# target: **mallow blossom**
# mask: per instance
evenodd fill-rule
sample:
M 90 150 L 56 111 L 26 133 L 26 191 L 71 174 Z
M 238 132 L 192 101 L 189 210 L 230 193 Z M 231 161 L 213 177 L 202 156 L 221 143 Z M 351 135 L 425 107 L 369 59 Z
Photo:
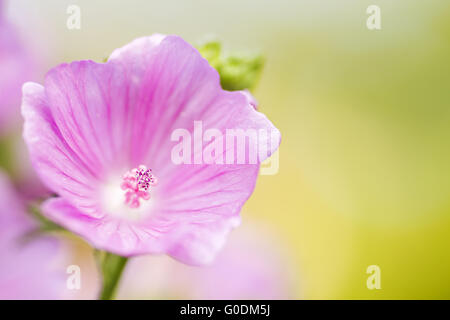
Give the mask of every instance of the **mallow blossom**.
M 66 293 L 66 282 L 65 267 L 60 267 L 63 256 L 59 250 L 60 246 L 58 239 L 48 236 L 31 236 L 30 233 L 37 229 L 37 225 L 26 212 L 22 202 L 11 185 L 6 175 L 0 172 L 0 299 L 56 299 L 63 298 Z
M 240 209 L 253 192 L 261 162 L 277 149 L 280 141 L 280 133 L 266 117 L 255 109 L 254 102 L 246 92 L 228 92 L 221 88 L 218 74 L 199 53 L 196 49 L 179 37 L 156 35 L 137 39 L 112 53 L 106 63 L 98 63 L 88 60 L 59 65 L 47 73 L 44 84 L 26 83 L 23 88 L 22 113 L 25 119 L 24 135 L 34 167 L 42 180 L 58 197 L 47 200 L 41 208 L 44 215 L 90 242 L 94 247 L 127 257 L 143 254 L 167 254 L 187 264 L 203 264 L 211 262 L 230 230 L 240 224 Z M 226 129 L 261 130 L 271 133 L 272 141 L 252 141 L 251 135 L 249 144 L 264 144 L 268 151 L 254 164 L 177 164 L 170 158 L 175 143 L 170 139 L 174 130 L 182 128 L 193 134 L 194 121 L 202 121 L 204 127 L 217 129 L 224 133 Z M 234 147 L 223 150 L 223 154 L 236 151 Z M 194 150 L 193 157 L 203 150 Z

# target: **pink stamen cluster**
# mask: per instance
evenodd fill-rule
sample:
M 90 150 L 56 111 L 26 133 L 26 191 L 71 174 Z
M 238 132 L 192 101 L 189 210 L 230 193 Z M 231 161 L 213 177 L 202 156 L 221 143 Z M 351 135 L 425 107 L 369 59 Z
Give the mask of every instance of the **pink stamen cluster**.
M 152 170 L 141 164 L 140 166 L 129 171 L 124 175 L 123 180 L 121 187 L 125 192 L 125 203 L 132 208 L 139 208 L 140 204 L 140 199 L 146 200 L 150 200 L 150 195 L 149 190 L 150 186 L 155 186 L 157 183 L 157 179 L 152 172 Z

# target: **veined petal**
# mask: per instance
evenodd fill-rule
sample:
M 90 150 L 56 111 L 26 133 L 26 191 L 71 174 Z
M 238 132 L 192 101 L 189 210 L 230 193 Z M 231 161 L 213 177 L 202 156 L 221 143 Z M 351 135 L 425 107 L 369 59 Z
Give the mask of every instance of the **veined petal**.
M 52 116 L 45 93 L 44 89 L 41 85 L 33 83 L 26 83 L 23 87 L 23 92 L 22 113 L 25 120 L 24 129 L 24 138 L 28 146 L 32 162 L 34 167 L 41 179 L 49 189 L 61 195 L 70 200 L 72 204 L 81 208 L 87 213 L 92 213 L 96 212 L 96 204 L 94 191 L 92 187 L 95 181 L 95 178 L 90 171 L 80 159 L 78 154 L 71 149 L 63 137 Z

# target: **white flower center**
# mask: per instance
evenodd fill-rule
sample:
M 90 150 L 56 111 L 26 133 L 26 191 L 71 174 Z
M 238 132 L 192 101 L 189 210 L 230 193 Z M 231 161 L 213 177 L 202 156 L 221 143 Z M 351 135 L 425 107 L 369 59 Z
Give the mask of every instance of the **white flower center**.
M 151 170 L 142 165 L 137 168 L 131 170 L 123 175 L 122 179 L 112 179 L 103 187 L 102 198 L 103 210 L 109 214 L 118 217 L 131 220 L 139 219 L 147 215 L 152 205 L 152 201 L 150 201 L 150 189 L 157 185 L 157 179 L 153 174 Z

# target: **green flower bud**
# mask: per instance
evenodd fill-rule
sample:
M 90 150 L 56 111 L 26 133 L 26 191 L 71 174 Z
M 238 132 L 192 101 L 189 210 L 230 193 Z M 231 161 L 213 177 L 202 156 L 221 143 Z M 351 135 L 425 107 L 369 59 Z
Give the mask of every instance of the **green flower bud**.
M 248 89 L 251 90 L 255 87 L 257 81 L 260 75 L 265 61 L 261 55 L 239 54 L 235 54 L 223 55 L 220 42 L 216 40 L 211 41 L 205 42 L 197 47 L 202 56 L 217 70 L 220 76 L 222 88 L 231 91 Z
M 251 90 L 254 88 L 262 70 L 264 63 L 263 58 L 259 55 L 231 55 L 223 59 L 218 69 L 220 75 L 222 87 L 226 90 L 240 90 L 247 89 Z
M 216 70 L 220 63 L 221 47 L 220 41 L 214 40 L 213 41 L 209 41 L 204 43 L 197 47 L 200 53 L 210 64 L 212 66 L 213 66 Z

